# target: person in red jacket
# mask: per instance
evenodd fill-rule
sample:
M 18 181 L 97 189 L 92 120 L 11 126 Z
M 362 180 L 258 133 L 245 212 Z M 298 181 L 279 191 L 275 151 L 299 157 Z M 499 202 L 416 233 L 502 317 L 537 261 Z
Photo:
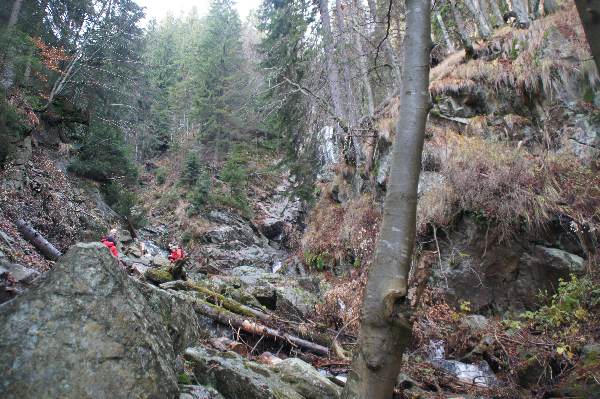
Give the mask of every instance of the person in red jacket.
M 171 244 L 169 247 L 171 251 L 170 256 L 169 254 L 168 259 L 172 262 L 170 263 L 175 263 L 180 260 L 184 259 L 186 255 L 182 248 L 181 247 L 174 244 Z
M 186 280 L 186 274 L 184 268 L 186 261 L 187 261 L 185 252 L 181 247 L 175 244 L 171 244 L 169 247 L 171 252 L 168 258 L 172 264 L 169 271 L 175 280 L 179 279 Z
M 113 238 L 110 234 L 109 236 L 104 237 L 100 240 L 104 246 L 108 248 L 113 256 L 118 257 L 118 251 L 116 246 L 114 236 Z

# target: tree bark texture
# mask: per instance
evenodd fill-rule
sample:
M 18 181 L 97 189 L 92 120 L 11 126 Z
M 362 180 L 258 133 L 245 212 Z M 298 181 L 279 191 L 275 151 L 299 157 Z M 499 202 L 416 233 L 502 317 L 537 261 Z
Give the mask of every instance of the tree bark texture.
M 523 27 L 527 27 L 529 25 L 530 21 L 528 8 L 528 4 L 527 0 L 512 0 L 512 8 L 516 15 L 518 23 Z
M 484 9 L 493 17 L 492 24 L 493 27 L 497 27 L 502 26 L 504 22 L 503 20 L 503 16 L 498 3 L 498 0 L 481 0 L 480 3 L 485 3 L 485 6 L 481 7 Z
M 450 0 L 450 6 L 455 24 L 456 30 L 461 41 L 461 43 L 466 52 L 467 56 L 468 57 L 473 54 L 473 48 L 471 40 L 467 31 L 465 23 L 460 9 L 459 8 L 456 0 Z
M 355 41 L 359 55 L 359 64 L 362 82 L 364 87 L 367 106 L 369 116 L 373 115 L 375 108 L 374 98 L 368 70 L 368 57 L 365 51 L 365 47 L 364 38 L 365 34 L 364 28 L 361 28 L 358 22 L 357 18 L 360 8 L 357 0 L 353 0 L 353 5 L 354 11 L 352 14 L 352 22 L 356 29 L 354 36 Z
M 590 46 L 592 56 L 598 71 L 600 72 L 600 2 L 597 0 L 574 0 L 584 29 L 587 40 Z
M 465 5 L 470 12 L 476 23 L 479 33 L 482 38 L 489 38 L 491 35 L 491 28 L 489 23 L 487 20 L 485 12 L 480 5 L 479 0 L 464 0 Z
M 328 0 L 319 0 L 319 6 L 321 21 L 323 32 L 323 37 L 326 54 L 327 79 L 330 90 L 330 94 L 332 98 L 333 107 L 334 111 L 338 118 L 345 119 L 345 114 L 342 105 L 342 94 L 340 86 L 339 71 L 337 63 L 335 61 L 335 52 L 333 35 L 332 35 L 329 11 Z
M 34 245 L 37 250 L 49 260 L 57 260 L 62 254 L 58 249 L 44 238 L 41 234 L 22 219 L 18 219 L 15 223 L 19 231 L 27 241 Z
M 436 11 L 435 15 L 447 48 L 449 53 L 450 52 L 454 52 L 456 50 L 453 43 L 448 31 L 446 25 L 443 20 L 441 13 L 438 11 Z
M 410 307 L 407 300 L 407 284 L 415 238 L 416 222 L 417 188 L 421 165 L 421 157 L 425 132 L 425 125 L 429 107 L 429 51 L 431 42 L 430 17 L 430 0 L 406 0 L 407 31 L 404 47 L 404 66 L 400 105 L 400 113 L 392 155 L 391 167 L 382 223 L 374 260 L 370 268 L 363 303 L 359 344 L 343 395 L 344 399 L 387 399 L 391 398 L 401 364 L 403 353 L 411 337 Z

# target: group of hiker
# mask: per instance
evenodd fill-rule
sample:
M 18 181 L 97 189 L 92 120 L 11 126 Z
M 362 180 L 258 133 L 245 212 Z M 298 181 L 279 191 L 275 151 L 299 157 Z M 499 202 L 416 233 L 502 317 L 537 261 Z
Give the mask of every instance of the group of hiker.
M 183 278 L 185 275 L 183 268 L 186 260 L 186 254 L 182 247 L 172 242 L 169 246 L 170 253 L 168 258 L 172 265 L 171 272 L 174 278 Z M 119 256 L 117 245 L 117 233 L 116 229 L 111 229 L 107 235 L 101 238 L 101 243 L 110 251 L 113 256 L 118 258 Z

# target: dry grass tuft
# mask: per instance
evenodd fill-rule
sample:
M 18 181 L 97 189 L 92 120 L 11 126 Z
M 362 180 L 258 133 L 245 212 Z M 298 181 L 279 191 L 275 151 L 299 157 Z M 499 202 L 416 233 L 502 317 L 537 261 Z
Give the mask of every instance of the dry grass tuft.
M 565 215 L 577 223 L 596 230 L 600 224 L 600 177 L 571 156 L 552 154 L 533 155 L 523 148 L 513 148 L 501 143 L 487 141 L 477 137 L 468 137 L 449 134 L 446 140 L 446 155 L 441 172 L 445 178 L 445 185 L 425 193 L 420 200 L 418 211 L 419 232 L 425 231 L 427 224 L 447 225 L 456 213 L 462 210 L 469 211 L 495 222 L 507 238 L 520 229 L 536 230 L 541 228 L 556 215 Z
M 327 291 L 323 297 L 323 303 L 316 305 L 316 312 L 319 316 L 319 319 L 327 325 L 339 330 L 343 328 L 343 332 L 353 335 L 357 335 L 360 324 L 359 320 L 363 296 L 363 291 L 366 284 L 366 272 L 362 274 L 334 282 L 331 289 Z
M 482 82 L 498 90 L 504 87 L 516 89 L 519 94 L 537 94 L 542 93 L 550 97 L 569 89 L 573 82 L 586 79 L 591 87 L 596 87 L 599 82 L 598 72 L 590 59 L 590 51 L 581 24 L 572 22 L 580 20 L 574 6 L 550 16 L 534 21 L 528 30 L 505 28 L 496 32 L 492 40 L 500 50 L 495 60 L 480 58 L 465 62 L 464 52 L 458 52 L 452 55 L 430 72 L 432 95 L 447 92 L 454 93 L 469 81 Z
M 372 196 L 366 195 L 351 200 L 342 205 L 333 200 L 329 192 L 324 192 L 312 211 L 305 234 L 301 241 L 301 246 L 307 263 L 311 266 L 315 259 L 320 259 L 321 268 L 326 266 L 333 267 L 337 265 L 349 263 L 357 267 L 370 263 L 375 246 L 381 214 L 379 206 L 375 204 Z
M 476 91 L 478 87 L 477 83 L 470 79 L 464 79 L 452 77 L 445 77 L 431 82 L 429 89 L 432 96 L 437 96 L 443 94 L 448 94 L 459 95 L 469 93 Z

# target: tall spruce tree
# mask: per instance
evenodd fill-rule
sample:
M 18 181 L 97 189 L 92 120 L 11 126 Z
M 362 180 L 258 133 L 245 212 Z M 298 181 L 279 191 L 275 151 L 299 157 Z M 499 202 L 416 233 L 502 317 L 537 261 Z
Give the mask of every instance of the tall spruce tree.
M 241 38 L 241 24 L 239 16 L 233 7 L 234 3 L 230 0 L 212 0 L 209 12 L 205 21 L 205 29 L 200 39 L 194 74 L 194 80 L 196 91 L 194 102 L 195 117 L 199 120 L 203 143 L 213 146 L 216 160 L 222 159 L 228 148 L 228 142 L 240 131 L 241 123 L 237 120 L 236 110 L 242 105 L 244 100 L 239 86 L 243 79 L 240 72 L 243 61 L 243 54 Z

